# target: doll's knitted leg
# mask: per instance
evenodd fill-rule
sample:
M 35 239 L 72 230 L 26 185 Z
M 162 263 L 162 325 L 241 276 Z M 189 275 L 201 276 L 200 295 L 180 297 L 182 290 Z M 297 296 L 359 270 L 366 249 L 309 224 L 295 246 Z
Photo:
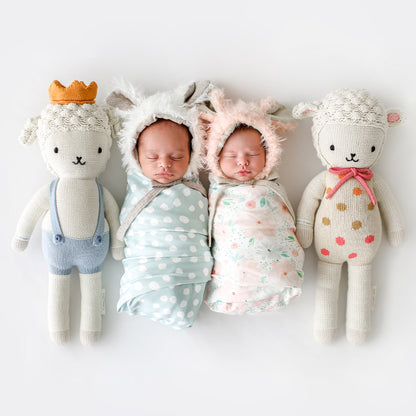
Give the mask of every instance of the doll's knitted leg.
M 90 345 L 97 341 L 101 332 L 102 299 L 102 294 L 101 271 L 93 274 L 80 274 L 81 298 L 81 312 L 80 335 L 80 340 L 83 345 Z
M 370 329 L 371 307 L 371 264 L 355 266 L 349 265 L 348 276 L 347 318 L 346 323 L 346 333 L 348 341 L 355 345 L 362 344 L 366 339 Z
M 339 287 L 342 264 L 334 264 L 318 261 L 318 267 L 317 286 L 315 302 L 314 333 L 315 339 L 322 344 L 329 343 L 334 339 L 337 327 L 337 317 L 338 303 Z
M 70 275 L 57 275 L 50 273 L 49 278 L 48 305 L 48 312 L 49 332 L 51 340 L 56 344 L 59 345 L 66 343 L 70 338 L 69 323 L 69 310 L 70 288 Z

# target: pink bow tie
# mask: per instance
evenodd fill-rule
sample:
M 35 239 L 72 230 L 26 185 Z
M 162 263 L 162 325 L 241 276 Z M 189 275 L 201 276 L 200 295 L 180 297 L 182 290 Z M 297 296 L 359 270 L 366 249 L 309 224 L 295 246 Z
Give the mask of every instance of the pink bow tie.
M 366 182 L 373 177 L 373 172 L 369 169 L 352 168 L 330 168 L 329 171 L 331 173 L 340 175 L 344 175 L 336 185 L 326 197 L 327 199 L 333 196 L 336 192 L 345 182 L 351 178 L 354 178 L 360 182 L 368 194 L 373 205 L 376 205 L 376 199 L 373 193 Z

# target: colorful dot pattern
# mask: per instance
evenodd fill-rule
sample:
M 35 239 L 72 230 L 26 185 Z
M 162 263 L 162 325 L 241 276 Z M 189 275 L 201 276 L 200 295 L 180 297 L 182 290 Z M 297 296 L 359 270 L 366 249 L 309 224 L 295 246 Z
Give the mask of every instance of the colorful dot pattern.
M 319 254 L 328 261 L 340 262 L 348 260 L 362 260 L 360 256 L 372 256 L 373 251 L 372 246 L 376 250 L 378 246 L 377 227 L 373 232 L 367 223 L 373 221 L 374 215 L 379 216 L 379 212 L 374 210 L 375 206 L 368 200 L 368 195 L 357 181 L 350 179 L 340 187 L 336 193 L 329 199 L 323 198 L 321 202 L 320 213 L 320 217 L 315 224 L 318 228 L 317 249 Z M 328 173 L 325 194 L 329 194 L 342 175 L 335 175 Z

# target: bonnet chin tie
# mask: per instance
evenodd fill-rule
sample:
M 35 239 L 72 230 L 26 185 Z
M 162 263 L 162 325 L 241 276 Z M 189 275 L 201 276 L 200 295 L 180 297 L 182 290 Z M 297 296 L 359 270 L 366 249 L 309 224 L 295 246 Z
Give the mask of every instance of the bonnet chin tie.
M 354 178 L 361 183 L 367 193 L 368 194 L 373 205 L 376 205 L 376 199 L 373 193 L 366 182 L 370 180 L 373 176 L 373 172 L 369 169 L 357 168 L 329 168 L 329 172 L 335 174 L 341 175 L 345 175 L 340 180 L 326 197 L 326 199 L 332 197 L 341 186 L 347 181 L 352 178 Z
M 152 180 L 152 187 L 134 207 L 128 214 L 120 226 L 117 232 L 117 240 L 123 241 L 125 234 L 132 223 L 142 210 L 162 192 L 163 190 L 179 184 L 183 184 L 188 187 L 196 190 L 206 197 L 207 195 L 205 188 L 201 185 L 199 183 L 186 181 L 180 179 L 166 184 L 162 184 Z

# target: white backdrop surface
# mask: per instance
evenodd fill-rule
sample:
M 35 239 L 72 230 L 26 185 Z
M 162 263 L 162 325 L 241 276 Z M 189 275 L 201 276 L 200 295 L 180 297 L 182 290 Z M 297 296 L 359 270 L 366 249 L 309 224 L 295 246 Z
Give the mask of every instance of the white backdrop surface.
M 5 187 L 1 207 L 1 280 L 0 413 L 4 415 L 100 415 L 133 414 L 143 416 L 233 415 L 274 414 L 365 415 L 416 414 L 416 314 L 415 237 L 416 93 L 415 22 L 410 1 L 309 1 L 287 2 L 265 1 L 187 1 L 129 2 L 121 0 L 112 3 L 80 1 L 67 3 L 47 1 L 9 4 L 0 26 L 2 91 L 1 112 L 4 147 L 0 172 Z M 406 124 L 390 131 L 384 152 L 374 169 L 389 182 L 402 208 L 407 228 L 406 242 L 399 248 L 390 247 L 385 239 L 374 264 L 374 284 L 378 287 L 370 340 L 360 348 L 349 345 L 345 337 L 345 270 L 340 299 L 339 333 L 335 342 L 327 347 L 317 344 L 312 337 L 316 265 L 316 258 L 313 247 L 306 251 L 304 295 L 283 311 L 257 316 L 226 317 L 202 307 L 194 327 L 180 333 L 143 318 L 117 314 L 116 307 L 122 264 L 107 257 L 103 274 L 107 305 L 102 338 L 94 347 L 86 348 L 79 344 L 79 279 L 74 273 L 71 291 L 71 342 L 62 348 L 50 343 L 47 330 L 47 267 L 41 252 L 40 225 L 36 228 L 27 250 L 19 255 L 11 251 L 10 244 L 19 215 L 34 192 L 52 179 L 44 164 L 37 145 L 24 149 L 16 140 L 26 119 L 39 113 L 48 102 L 47 89 L 54 78 L 68 85 L 73 79 L 98 82 L 98 103 L 111 91 L 113 79 L 121 76 L 153 93 L 194 79 L 209 79 L 226 89 L 231 98 L 258 99 L 269 95 L 291 107 L 298 102 L 319 99 L 334 88 L 367 88 L 389 107 L 403 109 L 409 117 Z M 284 153 L 280 171 L 282 181 L 295 208 L 308 181 L 323 169 L 312 146 L 309 121 L 302 121 L 284 144 Z M 126 181 L 117 146 L 113 146 L 112 157 L 100 180 L 122 204 Z

